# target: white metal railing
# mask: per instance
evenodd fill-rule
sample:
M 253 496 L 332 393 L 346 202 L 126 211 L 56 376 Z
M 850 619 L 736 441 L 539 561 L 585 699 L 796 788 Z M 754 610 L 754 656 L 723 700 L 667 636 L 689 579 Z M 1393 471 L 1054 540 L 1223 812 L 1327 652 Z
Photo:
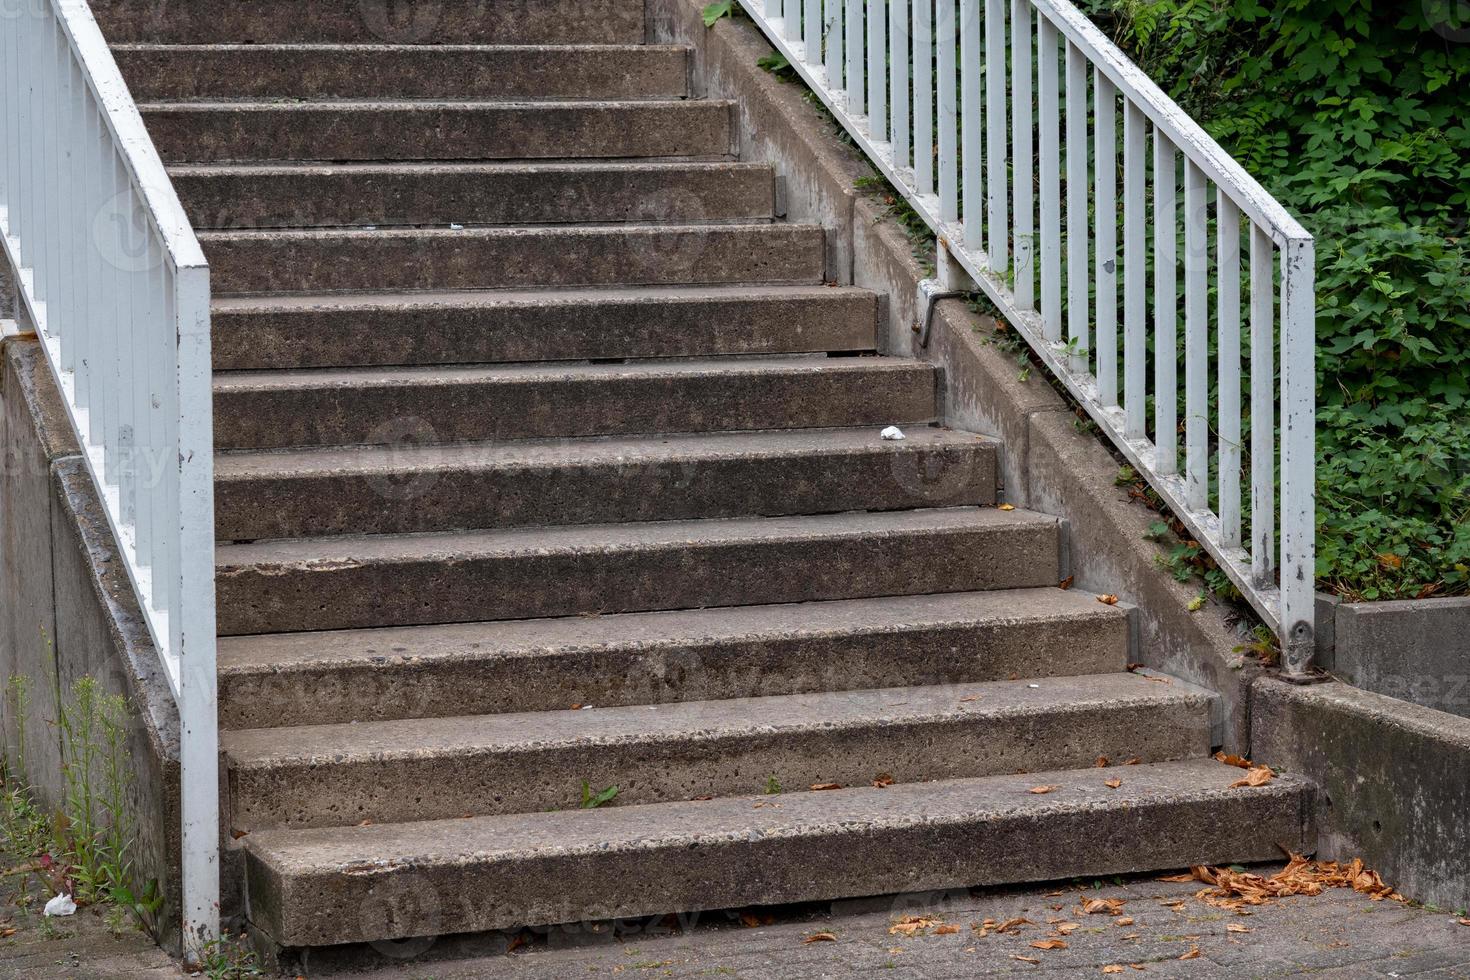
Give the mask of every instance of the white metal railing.
M 214 542 L 209 273 L 204 256 L 86 0 L 0 0 L 0 224 L 6 256 L 16 271 L 24 315 L 34 326 L 56 379 L 179 706 L 180 726 L 184 949 L 197 956 L 203 943 L 217 935 L 219 846 L 215 653 Z
M 1068 0 L 745 0 L 746 11 L 940 240 L 941 270 L 982 289 L 1204 546 L 1282 640 L 1284 666 L 1291 675 L 1305 673 L 1313 648 L 1315 353 L 1314 242 L 1306 230 Z M 1250 446 L 1242 445 L 1242 271 L 1248 323 Z M 1183 328 L 1183 464 L 1180 468 L 1178 347 L 1181 300 Z M 1242 474 L 1249 473 L 1249 548 L 1243 530 Z M 1242 270 L 1242 216 L 1247 224 L 1248 256 Z M 1118 209 L 1118 162 L 1121 155 L 1123 195 Z

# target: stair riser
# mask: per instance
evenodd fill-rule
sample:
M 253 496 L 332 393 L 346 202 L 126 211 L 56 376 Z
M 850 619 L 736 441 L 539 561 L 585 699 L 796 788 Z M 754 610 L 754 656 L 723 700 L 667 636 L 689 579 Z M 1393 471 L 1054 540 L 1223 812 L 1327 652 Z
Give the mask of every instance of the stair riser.
M 501 160 L 510 159 L 672 157 L 723 158 L 731 153 L 730 109 L 724 102 L 689 101 L 600 105 L 548 104 L 496 104 L 351 106 L 327 104 L 230 106 L 143 105 L 143 117 L 161 156 L 168 163 L 275 161 Z
M 993 447 L 978 442 L 972 446 L 884 449 L 838 455 L 774 455 L 770 457 L 613 461 L 595 466 L 553 465 L 443 471 L 427 468 L 396 472 L 386 469 L 368 476 L 326 475 L 309 478 L 219 480 L 216 484 L 216 536 L 220 541 L 367 533 L 395 533 L 502 527 L 813 514 L 861 510 L 875 511 L 994 503 L 995 464 Z
M 616 358 L 639 358 L 873 350 L 875 344 L 876 300 L 871 294 L 828 290 L 795 298 L 602 298 L 585 302 L 523 301 L 516 303 L 347 309 L 320 306 L 289 310 L 215 310 L 212 318 L 215 370 L 495 363 Z
M 1054 584 L 1059 579 L 1056 525 L 1034 523 L 899 533 L 870 537 L 801 538 L 787 541 L 687 543 L 579 551 L 518 552 L 490 557 L 445 554 L 436 560 L 331 562 L 236 567 L 222 564 L 217 571 L 219 631 L 222 635 L 549 617 L 555 616 L 1030 587 Z
M 405 443 L 438 444 L 506 439 L 873 425 L 931 420 L 935 411 L 935 374 L 926 365 L 906 364 L 870 372 L 855 358 L 853 370 L 689 375 L 562 376 L 529 383 L 503 382 L 370 387 L 328 386 L 300 389 L 218 388 L 214 397 L 216 449 Z
M 470 44 L 641 43 L 645 37 L 644 4 L 639 0 L 464 0 L 448 3 L 437 0 L 311 0 L 188 0 L 164 4 L 153 0 L 92 0 L 91 6 L 107 38 L 112 42 L 191 43 L 329 43 Z
M 233 830 L 350 826 L 365 820 L 384 823 L 578 808 L 584 780 L 595 791 L 614 785 L 620 790 L 610 805 L 630 805 L 762 793 L 771 777 L 785 790 L 804 790 L 819 783 L 864 787 L 881 774 L 901 783 L 1087 767 L 1100 755 L 1120 760 L 1136 757 L 1149 764 L 1207 754 L 1209 747 L 1208 705 L 1201 696 L 1166 705 L 1151 701 L 1086 707 L 1066 712 L 848 727 L 810 731 L 754 731 L 671 740 L 632 739 L 611 744 L 567 744 L 496 753 L 469 752 L 387 761 L 304 763 L 230 770 Z
M 581 50 L 530 47 L 471 50 L 439 46 L 414 48 L 314 49 L 306 50 L 253 46 L 114 49 L 114 54 L 134 96 L 138 101 L 204 99 L 417 99 L 446 100 L 469 97 L 489 99 L 600 99 L 681 98 L 688 95 L 688 54 L 685 49 L 656 46 Z
M 696 224 L 706 222 L 771 220 L 774 180 L 765 166 L 726 164 L 674 169 L 666 166 L 622 167 L 593 171 L 529 167 L 512 170 L 485 170 L 460 167 L 415 167 L 411 172 L 336 170 L 204 173 L 190 170 L 174 175 L 174 184 L 197 229 L 225 229 L 394 226 L 511 225 L 641 222 Z
M 973 818 L 871 827 L 833 825 L 820 832 L 668 839 L 581 853 L 524 853 L 453 864 L 394 863 L 342 873 L 283 874 L 250 852 L 247 871 L 253 921 L 285 946 L 304 946 L 654 915 L 677 910 L 703 910 L 1084 877 L 1091 878 L 1151 869 L 1280 860 L 1280 846 L 1310 851 L 1312 837 L 1305 815 L 1311 805 L 1304 787 L 1297 784 L 1276 790 L 1257 790 L 1203 800 L 1148 799 L 1131 808 L 976 813 Z
M 574 229 L 387 232 L 206 234 L 202 239 L 217 295 L 366 290 L 426 290 L 529 287 L 550 284 L 573 286 L 821 282 L 823 275 L 822 229 L 787 225 L 707 226 L 598 230 Z
M 1127 656 L 1127 622 L 1121 615 L 1033 622 L 1011 621 L 944 624 L 677 644 L 555 648 L 518 656 L 496 656 L 493 649 L 438 664 L 397 654 L 392 639 L 362 641 L 385 654 L 378 663 L 274 671 L 222 670 L 220 676 L 220 722 L 225 729 L 237 729 L 569 709 L 575 703 L 605 707 L 755 697 L 900 686 L 978 683 L 1012 678 L 1101 673 L 1123 669 Z

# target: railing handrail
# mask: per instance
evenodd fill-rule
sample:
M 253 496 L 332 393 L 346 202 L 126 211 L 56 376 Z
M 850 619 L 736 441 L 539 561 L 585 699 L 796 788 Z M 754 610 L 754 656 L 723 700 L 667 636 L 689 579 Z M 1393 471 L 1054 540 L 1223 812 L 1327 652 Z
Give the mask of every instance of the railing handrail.
M 209 267 L 197 237 L 96 20 L 85 0 L 34 0 L 0 22 L 0 221 L 5 255 L 16 269 L 18 292 L 57 384 L 126 571 L 174 695 L 179 717 L 181 916 L 185 959 L 196 964 L 219 927 L 219 819 L 212 407 Z
M 748 0 L 752 19 L 938 239 L 940 283 L 921 285 L 920 307 L 934 288 L 983 290 L 1120 451 L 1144 476 L 1282 641 L 1284 668 L 1295 676 L 1306 671 L 1313 650 L 1315 522 L 1315 242 L 1304 227 L 1082 13 L 1067 0 Z M 1212 508 L 1209 383 L 1213 288 L 1214 324 L 1219 344 L 1219 513 Z M 1252 438 L 1243 440 L 1242 327 L 1249 326 Z M 1152 359 L 1157 410 L 1152 441 L 1147 430 L 1149 336 L 1173 356 Z M 1242 467 L 1250 461 L 1250 538 L 1243 535 Z M 1249 298 L 1243 307 L 1241 215 L 1247 218 Z M 1183 154 L 1182 253 L 1177 178 Z M 1169 262 L 1144 273 L 1150 248 Z M 1150 157 L 1154 184 L 1152 213 L 1146 200 Z M 1124 108 L 1121 144 L 1116 123 L 1119 96 Z M 1275 481 L 1277 449 L 1281 454 L 1279 508 Z M 1217 238 L 1211 280 L 1211 225 Z M 1174 368 L 1182 345 L 1184 378 Z M 1117 194 L 1121 145 L 1123 194 Z
M 146 205 L 145 212 L 174 269 L 207 269 L 208 265 L 200 243 L 119 68 L 86 0 L 49 0 L 75 54 L 84 81 L 90 89 L 137 192 Z
M 1082 12 L 1068 0 L 1028 0 L 1068 38 L 1082 50 L 1090 64 L 1103 71 L 1117 88 L 1132 96 L 1152 122 L 1166 132 L 1177 149 L 1181 150 L 1219 187 L 1229 188 L 1231 200 L 1257 223 L 1266 226 L 1277 245 L 1312 240 L 1312 235 L 1191 117 Z

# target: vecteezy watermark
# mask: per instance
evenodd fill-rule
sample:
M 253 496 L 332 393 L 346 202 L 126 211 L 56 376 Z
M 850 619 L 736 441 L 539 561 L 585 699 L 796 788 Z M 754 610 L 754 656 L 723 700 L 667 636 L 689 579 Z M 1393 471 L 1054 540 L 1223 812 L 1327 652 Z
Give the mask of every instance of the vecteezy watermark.
M 1442 38 L 1455 43 L 1470 43 L 1470 0 L 1421 0 L 1421 9 L 1431 30 Z
M 360 13 L 364 25 L 373 36 L 385 42 L 403 44 L 423 42 L 435 31 L 444 15 L 444 0 L 358 0 Z

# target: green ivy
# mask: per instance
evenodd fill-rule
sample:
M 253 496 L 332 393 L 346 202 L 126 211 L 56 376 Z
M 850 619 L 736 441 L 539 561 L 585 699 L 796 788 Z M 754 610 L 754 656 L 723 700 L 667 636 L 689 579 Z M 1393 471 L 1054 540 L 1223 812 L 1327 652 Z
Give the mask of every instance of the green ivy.
M 1470 421 L 1470 250 L 1463 238 L 1470 205 L 1470 19 L 1461 3 L 1376 4 L 1361 0 L 1087 0 L 1088 13 L 1313 232 L 1318 242 L 1318 576 L 1324 587 L 1350 598 L 1375 599 L 1470 591 Z

